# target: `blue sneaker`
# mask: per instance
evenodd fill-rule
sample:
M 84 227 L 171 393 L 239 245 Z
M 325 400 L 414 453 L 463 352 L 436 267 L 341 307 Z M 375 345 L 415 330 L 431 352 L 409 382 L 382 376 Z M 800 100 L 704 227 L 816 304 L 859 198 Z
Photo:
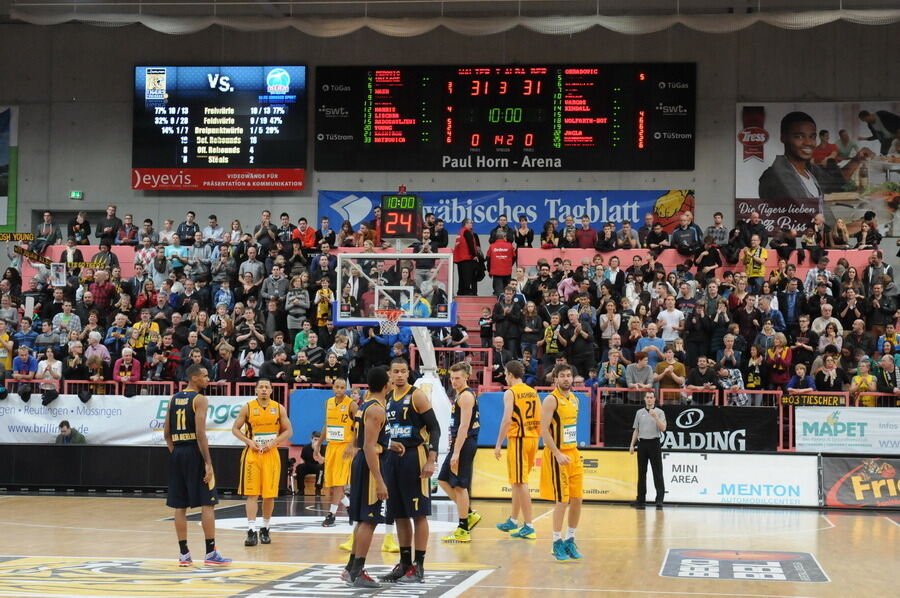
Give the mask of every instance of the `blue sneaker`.
M 529 539 L 536 539 L 536 534 L 534 529 L 530 526 L 524 523 L 521 528 L 514 532 L 510 534 L 510 537 L 516 538 Z
M 225 558 L 216 550 L 212 551 L 214 552 L 207 553 L 204 562 L 205 565 L 226 566 L 232 564 L 232 559 Z
M 574 538 L 568 538 L 564 543 L 565 549 L 569 557 L 576 560 L 579 560 L 583 558 L 581 554 L 578 550 L 574 540 Z
M 514 530 L 518 529 L 518 525 L 511 520 L 509 517 L 505 522 L 496 525 L 497 529 L 504 532 L 510 532 Z
M 187 567 L 192 566 L 193 562 L 190 552 L 181 554 L 180 553 L 179 562 L 179 567 Z
M 568 561 L 570 558 L 564 542 L 562 539 L 553 541 L 552 553 L 556 560 L 561 562 Z

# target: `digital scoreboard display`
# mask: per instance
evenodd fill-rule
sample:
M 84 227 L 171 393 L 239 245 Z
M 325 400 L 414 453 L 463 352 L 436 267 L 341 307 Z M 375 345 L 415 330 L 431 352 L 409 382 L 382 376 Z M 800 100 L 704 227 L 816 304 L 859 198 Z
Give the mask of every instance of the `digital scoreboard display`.
M 382 196 L 380 224 L 380 238 L 385 239 L 398 239 L 421 238 L 424 221 L 424 207 L 422 198 L 416 195 L 398 194 L 387 194 Z
M 696 66 L 692 63 L 460 66 L 316 67 L 315 167 L 323 171 L 448 171 L 459 170 L 514 171 L 520 170 L 567 171 L 690 170 L 694 168 Z
M 133 189 L 217 191 L 241 190 L 254 191 L 295 191 L 304 189 L 307 137 L 306 66 L 136 66 L 134 76 L 132 183 Z

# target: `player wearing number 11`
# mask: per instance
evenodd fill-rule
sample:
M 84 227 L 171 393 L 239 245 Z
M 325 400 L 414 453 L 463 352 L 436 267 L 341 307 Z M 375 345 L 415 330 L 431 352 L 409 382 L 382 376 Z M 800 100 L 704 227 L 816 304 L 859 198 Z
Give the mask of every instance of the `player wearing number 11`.
M 232 560 L 222 557 L 215 547 L 215 518 L 214 507 L 218 500 L 215 485 L 215 478 L 206 435 L 206 422 L 209 400 L 201 393 L 209 383 L 208 371 L 197 364 L 187 367 L 186 374 L 188 384 L 185 389 L 175 394 L 170 400 L 164 426 L 164 437 L 170 453 L 167 505 L 175 510 L 174 522 L 180 550 L 179 566 L 190 567 L 193 563 L 187 542 L 187 509 L 201 507 L 201 522 L 206 544 L 205 565 L 229 565 Z
M 543 401 L 541 415 L 541 431 L 544 442 L 542 462 L 540 498 L 556 502 L 553 513 L 553 540 L 552 553 L 558 561 L 583 558 L 575 545 L 575 532 L 580 518 L 583 492 L 583 465 L 577 445 L 578 398 L 570 392 L 574 379 L 573 368 L 566 363 L 556 367 L 553 373 L 556 387 Z M 565 541 L 561 536 L 563 523 L 568 508 L 568 531 Z

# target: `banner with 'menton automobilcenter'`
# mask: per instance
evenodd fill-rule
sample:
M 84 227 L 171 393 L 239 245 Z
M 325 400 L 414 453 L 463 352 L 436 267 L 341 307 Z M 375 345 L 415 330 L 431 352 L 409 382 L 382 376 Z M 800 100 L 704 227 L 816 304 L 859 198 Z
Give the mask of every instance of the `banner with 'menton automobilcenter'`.
M 774 451 L 777 447 L 777 409 L 765 407 L 727 407 L 663 405 L 668 427 L 661 437 L 663 450 L 682 449 L 704 451 Z M 635 414 L 639 406 L 606 404 L 604 408 L 604 423 L 603 442 L 606 447 L 627 447 L 630 441 Z

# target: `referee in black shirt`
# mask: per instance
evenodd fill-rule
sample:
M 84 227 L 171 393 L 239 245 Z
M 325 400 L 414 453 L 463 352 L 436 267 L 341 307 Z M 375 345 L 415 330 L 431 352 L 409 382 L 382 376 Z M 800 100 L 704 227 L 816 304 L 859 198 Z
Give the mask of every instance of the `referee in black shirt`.
M 637 447 L 638 459 L 638 487 L 636 501 L 631 505 L 639 509 L 645 508 L 647 464 L 649 460 L 653 472 L 654 483 L 656 488 L 656 509 L 662 509 L 665 492 L 661 453 L 660 433 L 665 431 L 666 427 L 665 413 L 660 409 L 655 407 L 655 395 L 653 391 L 647 391 L 644 396 L 645 408 L 639 409 L 635 416 L 633 427 L 633 433 L 629 448 L 632 455 Z

